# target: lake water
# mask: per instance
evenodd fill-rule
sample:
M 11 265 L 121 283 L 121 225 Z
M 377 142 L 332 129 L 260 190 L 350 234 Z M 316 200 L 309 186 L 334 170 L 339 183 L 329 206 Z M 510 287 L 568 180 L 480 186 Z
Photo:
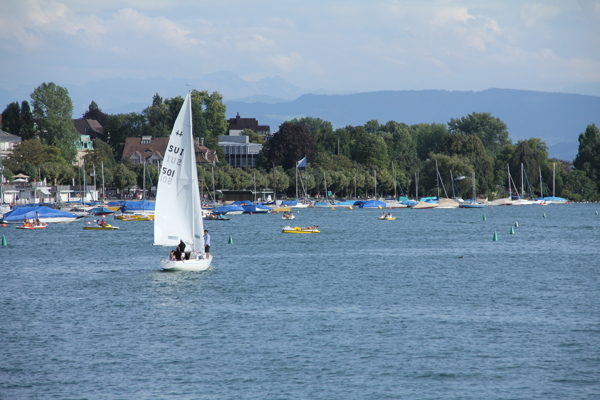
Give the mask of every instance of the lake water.
M 555 399 L 600 399 L 600 217 L 598 204 L 440 210 L 392 210 L 396 221 L 379 221 L 382 210 L 302 209 L 294 221 L 283 221 L 280 215 L 236 215 L 229 221 L 205 221 L 212 238 L 213 268 L 203 273 L 161 272 L 157 262 L 169 251 L 152 245 L 152 222 L 115 222 L 120 231 L 83 231 L 81 221 L 36 231 L 16 230 L 14 224 L 0 229 L 8 244 L 0 248 L 0 399 Z M 287 225 L 319 225 L 322 234 L 298 235 L 281 233 L 281 228 Z

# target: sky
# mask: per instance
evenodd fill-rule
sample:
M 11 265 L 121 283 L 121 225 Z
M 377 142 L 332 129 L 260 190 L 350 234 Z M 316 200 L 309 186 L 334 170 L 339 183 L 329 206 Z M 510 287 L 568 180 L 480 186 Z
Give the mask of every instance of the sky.
M 585 92 L 595 87 L 600 96 L 600 0 L 463 0 L 305 0 L 301 1 L 267 0 L 0 0 L 0 88 L 10 90 L 22 85 L 37 85 L 51 81 L 65 85 L 81 85 L 110 78 L 181 78 L 194 79 L 219 71 L 230 71 L 249 81 L 278 76 L 303 89 L 348 92 L 436 89 L 477 91 L 492 88 L 504 88 L 543 91 Z

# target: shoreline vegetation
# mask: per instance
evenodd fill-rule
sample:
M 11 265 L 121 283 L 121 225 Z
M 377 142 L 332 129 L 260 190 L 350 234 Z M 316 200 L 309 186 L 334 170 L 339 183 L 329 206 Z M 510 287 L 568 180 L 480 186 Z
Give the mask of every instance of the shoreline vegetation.
M 509 136 L 509 128 L 503 121 L 489 113 L 475 113 L 450 119 L 447 124 L 425 123 L 410 125 L 401 122 L 369 120 L 363 125 L 334 128 L 331 122 L 312 117 L 296 118 L 281 124 L 275 133 L 267 137 L 248 130 L 243 132 L 252 142 L 264 145 L 256 160 L 257 168 L 233 168 L 226 163 L 223 151 L 218 145 L 218 136 L 227 134 L 228 128 L 222 96 L 217 92 L 192 90 L 194 136 L 203 140 L 205 146 L 217 152 L 219 163 L 197 166 L 203 193 L 219 189 L 272 189 L 277 197 L 294 198 L 296 193 L 310 197 L 334 195 L 339 198 L 407 196 L 413 198 L 425 196 L 453 197 L 470 196 L 474 184 L 477 197 L 496 199 L 514 196 L 534 198 L 552 196 L 562 197 L 574 202 L 600 201 L 600 132 L 595 124 L 589 124 L 579 137 L 579 152 L 573 161 L 549 158 L 547 144 L 537 137 L 513 142 Z M 98 183 L 100 164 L 104 169 L 104 185 L 111 191 L 126 192 L 136 188 L 156 186 L 158 171 L 155 165 L 136 165 L 127 159 L 120 159 L 120 149 L 126 138 L 147 135 L 154 137 L 167 137 L 183 101 L 180 96 L 164 99 L 156 93 L 151 105 L 139 113 L 109 115 L 102 112 L 94 100 L 82 117 L 97 120 L 104 128 L 104 137 L 93 140 L 93 150 L 87 151 L 81 165 L 74 165 L 77 150 L 78 134 L 71 121 L 73 107 L 67 89 L 51 83 L 43 83 L 31 95 L 31 105 L 26 101 L 10 103 L 2 113 L 2 129 L 23 139 L 3 161 L 3 175 L 9 182 L 17 174 L 28 175 L 31 181 L 46 182 L 50 185 L 69 185 L 85 181 Z M 296 168 L 300 160 L 306 160 L 306 164 Z

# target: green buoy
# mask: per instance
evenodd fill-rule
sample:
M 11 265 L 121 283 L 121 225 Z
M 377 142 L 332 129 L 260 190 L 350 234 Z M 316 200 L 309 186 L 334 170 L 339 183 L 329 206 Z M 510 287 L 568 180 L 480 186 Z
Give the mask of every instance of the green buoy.
M 510 234 L 514 234 L 515 232 L 514 231 L 514 227 L 511 227 Z
M 228 244 L 233 244 L 233 241 L 232 236 L 229 236 Z
M 3 234 L 2 239 L 2 246 L 7 246 L 7 241 L 5 236 Z
M 498 237 L 497 232 L 494 232 L 493 239 L 493 241 L 498 241 Z
M 486 216 L 484 213 L 483 218 L 484 222 L 486 220 Z

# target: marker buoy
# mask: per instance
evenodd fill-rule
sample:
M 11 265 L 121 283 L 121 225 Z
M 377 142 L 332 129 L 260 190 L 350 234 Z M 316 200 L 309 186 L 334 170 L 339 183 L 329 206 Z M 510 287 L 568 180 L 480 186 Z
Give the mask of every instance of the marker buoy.
M 497 232 L 494 232 L 493 239 L 493 241 L 498 241 L 498 237 Z
M 229 236 L 228 244 L 233 244 L 233 241 L 232 236 Z
M 516 227 L 520 226 L 518 225 L 518 221 L 515 222 L 515 227 Z
M 7 243 L 6 238 L 3 234 L 2 239 L 2 246 L 7 246 Z
M 485 213 L 483 216 L 483 220 L 485 221 L 487 219 Z
M 514 234 L 515 232 L 514 231 L 514 227 L 511 227 L 510 234 Z
M 545 212 L 543 215 L 544 219 L 546 216 Z
M 595 215 L 598 215 L 599 214 L 597 210 L 595 213 Z M 4 226 L 4 225 L 3 224 L 3 226 Z

